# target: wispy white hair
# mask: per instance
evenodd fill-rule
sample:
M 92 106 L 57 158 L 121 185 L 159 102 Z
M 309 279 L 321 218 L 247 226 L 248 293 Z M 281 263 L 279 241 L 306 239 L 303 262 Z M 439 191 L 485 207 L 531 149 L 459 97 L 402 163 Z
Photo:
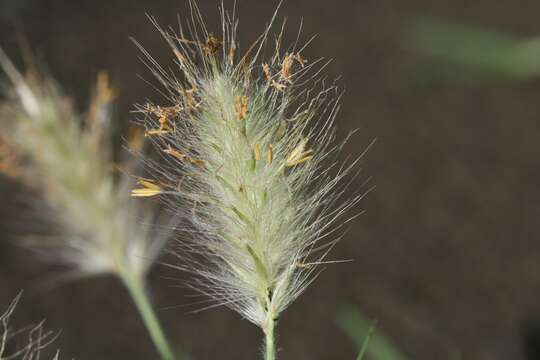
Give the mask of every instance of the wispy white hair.
M 3 314 L 0 314 L 0 359 L 5 360 L 13 360 L 17 359 L 24 360 L 38 360 L 43 349 L 48 346 L 57 338 L 53 331 L 44 331 L 42 322 L 34 326 L 28 326 L 24 328 L 16 330 L 11 330 L 9 326 L 9 321 L 16 306 L 20 300 L 21 294 L 19 294 L 11 303 Z M 8 343 L 16 337 L 19 337 L 24 334 L 28 337 L 25 344 L 16 349 L 8 350 Z M 59 356 L 58 352 L 52 360 L 57 360 Z

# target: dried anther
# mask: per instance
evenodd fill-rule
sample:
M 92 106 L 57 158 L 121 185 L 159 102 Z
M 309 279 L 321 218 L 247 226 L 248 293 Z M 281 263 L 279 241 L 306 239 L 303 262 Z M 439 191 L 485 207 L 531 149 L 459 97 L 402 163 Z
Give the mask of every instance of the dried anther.
M 117 91 L 110 85 L 109 76 L 106 71 L 101 71 L 98 75 L 95 91 L 93 98 L 90 104 L 89 116 L 92 121 L 103 120 L 100 116 L 104 108 L 112 102 L 118 95 Z
M 148 105 L 146 111 L 158 117 L 159 129 L 148 130 L 145 134 L 145 136 L 162 135 L 172 131 L 172 127 L 171 118 L 178 115 L 184 109 L 179 105 L 169 107 L 165 107 Z
M 270 67 L 267 63 L 262 64 L 264 74 L 266 79 L 273 87 L 279 91 L 283 91 L 286 87 L 286 85 L 279 82 L 275 80 L 271 72 Z
M 167 134 L 171 131 L 167 130 L 153 129 L 154 130 L 149 130 L 145 132 L 145 137 L 154 136 L 159 136 Z
M 205 55 L 209 56 L 213 56 L 218 50 L 223 42 L 223 41 L 218 38 L 211 33 L 210 33 L 208 38 L 205 44 L 203 46 L 202 44 L 202 49 Z
M 302 55 L 298 52 L 293 56 L 296 61 L 302 66 L 300 67 L 304 67 L 308 60 L 302 57 Z
M 247 116 L 248 108 L 248 97 L 245 95 L 241 96 L 237 96 L 235 100 L 234 106 L 234 110 L 238 120 L 242 120 Z
M 265 75 L 267 81 L 269 82 L 273 81 L 273 80 L 270 68 L 268 64 L 266 63 L 265 63 L 261 66 L 263 67 L 263 71 Z
M 179 160 L 184 160 L 188 161 L 193 164 L 201 167 L 205 165 L 206 163 L 204 160 L 200 159 L 195 159 L 186 154 L 183 153 L 177 150 L 173 149 L 171 145 L 168 145 L 167 148 L 163 149 L 163 153 L 164 152 L 178 159 Z
M 287 54 L 284 59 L 282 63 L 281 76 L 283 80 L 289 83 L 292 83 L 292 75 L 291 71 L 294 63 L 294 54 Z
M 198 104 L 195 104 L 194 94 L 195 92 L 195 88 L 191 88 L 193 89 L 182 90 L 183 98 L 184 103 L 187 108 L 194 108 L 198 106 Z

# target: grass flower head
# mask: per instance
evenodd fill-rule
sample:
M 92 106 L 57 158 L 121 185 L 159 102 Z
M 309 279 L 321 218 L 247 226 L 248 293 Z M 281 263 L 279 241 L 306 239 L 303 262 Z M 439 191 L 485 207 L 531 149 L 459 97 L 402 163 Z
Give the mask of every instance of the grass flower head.
M 148 104 L 138 107 L 145 117 L 146 134 L 165 158 L 165 163 L 151 165 L 155 178 L 132 191 L 134 196 L 161 194 L 170 206 L 190 219 L 192 236 L 179 245 L 180 268 L 198 275 L 192 286 L 215 301 L 214 305 L 226 305 L 260 327 L 266 335 L 266 358 L 274 358 L 274 327 L 280 315 L 306 288 L 315 277 L 328 252 L 338 239 L 321 241 L 335 230 L 334 221 L 357 203 L 362 195 L 343 196 L 348 183 L 344 180 L 355 168 L 356 160 L 345 166 L 334 158 L 343 143 L 335 141 L 334 121 L 339 108 L 339 93 L 334 85 L 327 87 L 319 75 L 325 63 L 320 60 L 309 63 L 303 56 L 303 48 L 296 44 L 284 49 L 281 43 L 283 30 L 277 34 L 273 55 L 263 60 L 264 49 L 269 46 L 271 25 L 245 53 L 240 54 L 236 38 L 237 21 L 234 17 L 222 12 L 223 28 L 219 37 L 207 30 L 196 5 L 192 3 L 191 21 L 186 30 L 160 30 L 171 48 L 181 75 L 167 71 L 142 49 L 154 74 L 165 89 L 164 93 L 169 103 L 161 105 Z

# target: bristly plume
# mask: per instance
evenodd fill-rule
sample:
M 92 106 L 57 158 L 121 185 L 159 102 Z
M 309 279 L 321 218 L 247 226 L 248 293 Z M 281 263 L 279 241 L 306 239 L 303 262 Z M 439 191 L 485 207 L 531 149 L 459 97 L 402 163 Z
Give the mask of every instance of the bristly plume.
M 150 163 L 155 179 L 141 181 L 142 187 L 134 190 L 133 195 L 160 195 L 170 207 L 191 220 L 190 239 L 182 240 L 178 252 L 179 268 L 199 275 L 192 285 L 219 305 L 227 305 L 263 329 L 267 336 L 267 358 L 273 356 L 268 348 L 273 346 L 273 330 L 280 313 L 299 296 L 318 273 L 317 269 L 337 240 L 321 241 L 345 222 L 333 223 L 360 201 L 363 193 L 348 194 L 346 178 L 353 179 L 359 158 L 346 165 L 339 162 L 336 157 L 344 142 L 335 143 L 334 121 L 339 108 L 339 93 L 334 85 L 327 87 L 319 74 L 325 64 L 321 59 L 310 63 L 302 56 L 304 48 L 294 44 L 283 51 L 281 44 L 283 29 L 276 34 L 274 54 L 267 60 L 262 60 L 276 14 L 261 36 L 244 54 L 240 56 L 236 36 L 237 23 L 235 17 L 222 10 L 223 31 L 219 36 L 207 30 L 196 5 L 191 1 L 191 19 L 186 30 L 159 29 L 171 48 L 181 75 L 165 70 L 140 46 L 153 73 L 165 89 L 164 93 L 170 103 L 164 105 L 144 104 L 137 109 L 145 115 L 146 134 L 165 159 L 165 164 Z
M 37 241 L 26 241 L 29 245 L 51 260 L 69 265 L 75 271 L 67 273 L 67 277 L 102 273 L 125 274 L 143 278 L 163 247 L 165 237 L 156 236 L 150 224 L 155 221 L 155 211 L 148 207 L 144 208 L 129 196 L 129 189 L 134 186 L 131 176 L 124 174 L 133 171 L 134 162 L 125 161 L 123 173 L 114 172 L 120 167 L 113 164 L 113 145 L 110 132 L 112 104 L 115 94 L 114 90 L 110 87 L 106 73 L 100 73 L 88 113 L 78 114 L 53 80 L 34 71 L 27 77 L 19 73 L 4 52 L 0 48 L 0 64 L 11 81 L 12 85 L 8 100 L 0 104 L 0 168 L 5 174 L 22 179 L 25 183 L 43 193 L 50 209 L 40 211 L 39 216 L 59 224 L 59 235 L 34 237 Z

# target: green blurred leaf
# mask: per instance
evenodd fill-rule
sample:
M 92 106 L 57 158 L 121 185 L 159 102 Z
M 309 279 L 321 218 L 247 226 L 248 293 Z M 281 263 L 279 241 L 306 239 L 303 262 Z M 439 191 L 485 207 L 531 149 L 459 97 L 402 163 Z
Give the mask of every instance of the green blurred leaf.
M 356 345 L 360 352 L 356 360 L 366 359 L 373 360 L 406 360 L 406 357 L 383 335 L 379 332 L 374 330 L 374 323 L 366 319 L 358 310 L 353 307 L 344 307 L 338 314 L 337 320 L 338 324 L 341 328 L 350 338 Z
M 370 342 L 371 338 L 373 335 L 375 329 L 376 323 L 376 321 L 373 321 L 369 329 L 367 334 L 364 339 L 362 346 L 356 360 L 363 360 Z
M 540 35 L 527 39 L 483 28 L 453 23 L 426 17 L 411 18 L 404 39 L 406 46 L 425 56 L 434 60 L 443 61 L 449 64 L 463 66 L 469 71 L 473 70 L 512 79 L 522 80 L 540 76 Z

